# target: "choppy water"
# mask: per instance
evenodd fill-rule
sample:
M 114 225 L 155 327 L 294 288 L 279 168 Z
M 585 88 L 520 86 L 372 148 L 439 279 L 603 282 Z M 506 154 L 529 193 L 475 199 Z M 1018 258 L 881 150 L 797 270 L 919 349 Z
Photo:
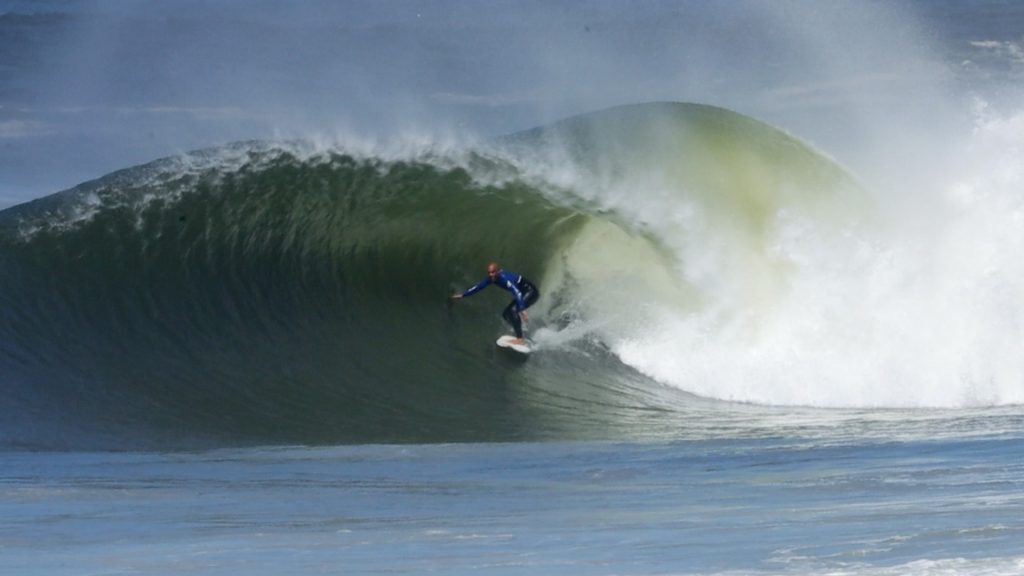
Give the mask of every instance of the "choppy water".
M 820 441 L 792 438 L 732 439 L 646 443 L 533 443 L 223 450 L 196 454 L 9 454 L 2 457 L 0 563 L 9 574 L 279 574 L 283 573 L 500 574 L 1021 574 L 1024 447 L 1019 427 L 1015 432 L 968 439 L 891 441 Z

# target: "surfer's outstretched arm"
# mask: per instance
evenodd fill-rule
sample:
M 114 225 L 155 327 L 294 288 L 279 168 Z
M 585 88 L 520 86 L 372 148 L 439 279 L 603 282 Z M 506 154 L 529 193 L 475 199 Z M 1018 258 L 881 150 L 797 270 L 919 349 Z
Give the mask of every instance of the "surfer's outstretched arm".
M 472 295 L 487 287 L 487 286 L 491 281 L 489 277 L 488 277 L 461 293 L 456 293 L 450 296 L 451 299 L 461 299 Z

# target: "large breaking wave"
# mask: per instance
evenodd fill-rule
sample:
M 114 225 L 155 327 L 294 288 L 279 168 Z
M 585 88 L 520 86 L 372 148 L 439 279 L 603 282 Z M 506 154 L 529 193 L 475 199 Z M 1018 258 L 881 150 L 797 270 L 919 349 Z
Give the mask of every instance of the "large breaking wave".
M 1016 355 L 995 358 L 1000 370 L 987 385 L 973 374 L 929 372 L 926 364 L 876 347 L 891 342 L 872 313 L 852 313 L 850 307 L 888 302 L 887 284 L 906 277 L 884 276 L 894 257 L 870 231 L 881 226 L 868 196 L 837 164 L 791 136 L 737 113 L 694 104 L 645 104 L 582 116 L 483 145 L 414 147 L 400 152 L 300 143 L 248 143 L 172 158 L 125 170 L 1 214 L 0 374 L 8 390 L 1 401 L 4 443 L 55 446 L 189 445 L 206 442 L 405 442 L 503 440 L 609 436 L 643 427 L 673 426 L 678 415 L 708 398 L 783 405 L 864 406 L 951 406 L 1021 402 Z M 543 295 L 529 328 L 540 349 L 526 363 L 494 349 L 505 294 L 493 289 L 451 308 L 445 296 L 476 281 L 493 258 L 539 282 Z M 901 359 L 908 363 L 891 372 L 889 363 Z

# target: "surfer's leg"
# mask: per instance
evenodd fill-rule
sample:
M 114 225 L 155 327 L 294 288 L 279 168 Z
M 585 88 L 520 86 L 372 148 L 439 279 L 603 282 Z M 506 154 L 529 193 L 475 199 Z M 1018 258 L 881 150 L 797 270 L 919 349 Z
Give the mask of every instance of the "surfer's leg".
M 502 313 L 502 317 L 512 326 L 517 338 L 522 339 L 523 337 L 521 320 L 518 313 L 516 300 L 512 300 Z

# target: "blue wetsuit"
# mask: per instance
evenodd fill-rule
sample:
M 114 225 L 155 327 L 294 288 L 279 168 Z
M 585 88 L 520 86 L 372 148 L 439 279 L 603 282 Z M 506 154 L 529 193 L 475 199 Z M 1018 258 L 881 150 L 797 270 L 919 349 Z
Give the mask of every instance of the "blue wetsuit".
M 535 303 L 539 298 L 539 291 L 534 284 L 522 276 L 511 272 L 500 270 L 493 280 L 488 276 L 462 293 L 463 297 L 471 296 L 493 283 L 512 293 L 514 298 L 504 310 L 502 316 L 513 328 L 517 338 L 523 338 L 522 325 L 519 313 Z

